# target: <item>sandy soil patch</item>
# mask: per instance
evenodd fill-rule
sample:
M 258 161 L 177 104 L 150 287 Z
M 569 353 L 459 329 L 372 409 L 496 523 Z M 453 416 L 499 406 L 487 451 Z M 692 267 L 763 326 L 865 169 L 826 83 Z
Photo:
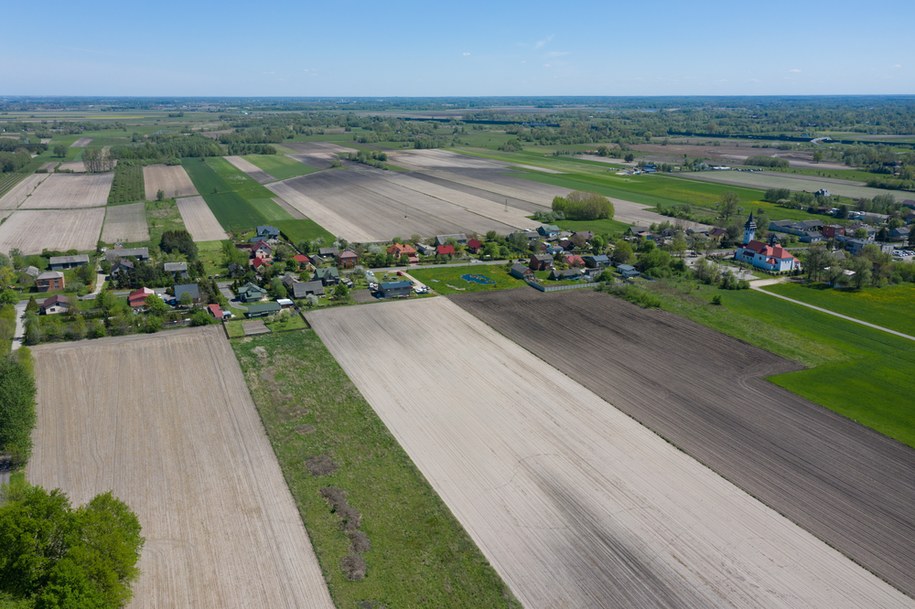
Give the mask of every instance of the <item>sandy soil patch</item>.
M 299 143 L 284 143 L 283 146 L 296 152 L 288 154 L 286 156 L 311 167 L 322 168 L 328 168 L 341 154 L 358 152 L 356 149 L 350 148 L 327 142 L 301 142 Z
M 421 150 L 397 151 L 389 154 L 394 164 L 408 166 L 420 169 L 490 169 L 507 167 L 508 163 L 494 160 L 472 157 L 438 149 L 425 149 Z
M 140 563 L 141 575 L 134 587 L 134 599 L 128 607 L 232 608 L 236 607 L 333 608 L 306 532 L 278 466 L 234 356 L 219 328 L 207 328 L 35 348 L 39 422 L 35 434 L 35 453 L 29 465 L 29 479 L 45 486 L 62 488 L 77 505 L 108 489 L 137 511 L 146 541 Z M 121 382 L 111 383 L 113 370 Z
M 145 191 L 145 199 L 150 200 L 155 200 L 157 192 L 161 189 L 167 197 L 173 198 L 197 195 L 197 191 L 183 167 L 179 165 L 150 165 L 143 168 Z
M 518 168 L 530 170 L 544 173 L 553 174 L 560 174 L 564 172 L 553 169 L 538 166 L 522 164 L 514 164 L 513 166 Z
M 148 227 L 145 214 L 145 206 L 143 202 L 107 207 L 105 221 L 102 232 L 102 240 L 108 243 L 120 242 L 125 243 L 145 241 L 149 239 Z
M 177 199 L 177 206 L 186 228 L 195 241 L 203 241 L 222 240 L 227 238 L 227 234 L 218 221 L 202 197 L 196 196 Z
M 17 210 L 0 225 L 0 252 L 7 253 L 14 248 L 20 249 L 23 254 L 39 254 L 44 248 L 62 251 L 73 249 L 84 251 L 94 250 L 100 235 L 105 215 L 105 207 L 73 210 Z
M 73 175 L 56 173 L 51 175 L 38 186 L 32 194 L 20 207 L 24 209 L 72 209 L 103 206 L 107 204 L 107 200 L 113 178 L 113 172 L 101 174 L 91 174 Z
M 30 196 L 39 185 L 49 177 L 49 174 L 32 174 L 19 181 L 16 185 L 0 198 L 0 209 L 16 209 Z
M 92 138 L 84 137 L 75 141 L 70 147 L 75 148 L 84 148 L 88 146 L 92 142 Z
M 577 383 L 445 299 L 435 299 L 328 310 L 308 315 L 310 322 L 366 398 L 526 607 L 615 607 L 856 608 L 864 606 L 911 607 L 911 600 L 635 422 Z
M 879 195 L 890 194 L 897 197 L 902 193 L 895 191 L 868 187 L 859 182 L 830 178 L 826 178 L 774 172 L 753 172 L 715 171 L 713 172 L 692 172 L 682 175 L 689 179 L 762 189 L 775 188 L 787 188 L 792 190 L 813 192 L 822 188 L 829 190 L 831 194 L 854 198 L 872 198 Z
M 86 167 L 83 161 L 79 160 L 80 161 L 72 161 L 60 163 L 57 167 L 56 171 L 61 172 L 84 173 L 86 172 Z
M 236 168 L 243 172 L 256 181 L 261 184 L 268 182 L 275 181 L 274 178 L 251 162 L 239 156 L 226 156 L 224 159 Z

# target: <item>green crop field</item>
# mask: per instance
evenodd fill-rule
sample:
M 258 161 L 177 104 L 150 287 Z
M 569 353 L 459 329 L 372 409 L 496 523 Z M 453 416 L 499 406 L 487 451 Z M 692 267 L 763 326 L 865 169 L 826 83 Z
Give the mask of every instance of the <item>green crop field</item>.
M 120 162 L 116 167 L 111 188 L 109 192 L 108 203 L 112 205 L 115 204 L 130 203 L 145 200 L 145 195 L 143 170 L 142 165 L 124 162 Z
M 296 245 L 305 241 L 313 242 L 319 240 L 324 244 L 331 245 L 335 240 L 334 236 L 325 229 L 310 219 L 294 219 L 290 220 L 280 220 L 273 223 L 291 243 Z
M 479 265 L 459 266 L 443 265 L 419 269 L 411 269 L 409 272 L 414 278 L 423 283 L 439 294 L 448 294 L 480 291 L 510 289 L 528 286 L 525 282 L 510 276 L 504 265 Z M 484 276 L 496 282 L 490 285 L 467 281 L 461 277 L 465 274 L 471 274 Z
M 515 608 L 520 607 L 490 565 L 312 330 L 300 330 L 231 341 L 285 478 L 295 500 L 337 607 Z M 328 486 L 344 491 L 347 503 L 361 515 L 357 529 L 366 535 L 368 548 L 362 552 L 367 568 L 367 577 L 360 581 L 348 581 L 340 566 L 353 544 L 320 491 Z M 321 462 L 327 467 L 318 474 L 309 473 L 309 463 Z
M 661 298 L 663 308 L 805 365 L 807 369 L 771 377 L 770 381 L 810 400 L 915 448 L 915 403 L 912 399 L 912 380 L 915 376 L 915 342 L 766 295 L 752 290 L 726 291 L 690 282 L 654 281 L 644 286 Z M 709 305 L 712 295 L 721 295 L 722 306 Z
M 308 174 L 318 170 L 317 168 L 309 166 L 281 154 L 275 155 L 247 155 L 243 157 L 264 171 L 277 180 L 283 180 Z
M 290 215 L 273 201 L 274 194 L 223 159 L 213 157 L 205 159 L 183 159 L 182 163 L 198 191 L 203 197 L 223 228 L 232 231 L 245 231 L 259 225 L 292 219 Z
M 766 287 L 765 290 L 782 295 L 845 315 L 915 336 L 915 284 L 901 284 L 877 288 L 866 288 L 857 291 L 847 290 L 836 290 L 820 284 L 809 286 L 785 283 Z

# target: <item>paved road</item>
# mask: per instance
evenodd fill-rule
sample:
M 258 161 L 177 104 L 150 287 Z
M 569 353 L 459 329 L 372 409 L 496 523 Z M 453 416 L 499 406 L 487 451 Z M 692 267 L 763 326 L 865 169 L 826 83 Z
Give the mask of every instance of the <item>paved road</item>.
M 842 314 L 836 312 L 779 294 L 762 289 L 767 286 L 782 283 L 782 279 L 768 279 L 766 280 L 761 280 L 751 283 L 751 288 L 755 290 L 768 295 L 774 297 L 846 320 L 888 333 L 913 341 L 915 341 L 915 336 L 910 335 L 865 321 Z

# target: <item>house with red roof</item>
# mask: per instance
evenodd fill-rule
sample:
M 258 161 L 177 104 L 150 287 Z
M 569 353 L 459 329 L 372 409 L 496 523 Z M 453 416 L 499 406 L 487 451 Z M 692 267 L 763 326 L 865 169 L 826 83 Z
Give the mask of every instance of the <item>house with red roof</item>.
M 565 263 L 571 267 L 576 268 L 585 266 L 585 262 L 582 256 L 574 254 L 565 254 L 564 259 Z
M 301 254 L 297 254 L 293 256 L 293 260 L 300 266 L 304 266 L 310 262 L 308 256 Z
M 469 251 L 473 253 L 477 253 L 481 249 L 483 248 L 483 244 L 480 240 L 475 238 L 470 238 L 467 242 L 466 246 Z
M 436 247 L 436 254 L 442 256 L 453 256 L 455 253 L 455 249 L 454 245 L 449 244 L 447 245 L 440 245 Z
M 222 320 L 224 316 L 224 312 L 220 309 L 222 308 L 217 304 L 210 304 L 206 306 L 208 311 L 216 320 Z
M 407 244 L 395 243 L 388 247 L 386 252 L 398 260 L 403 256 L 407 256 L 410 263 L 418 263 L 419 261 L 417 251 L 413 246 Z
M 735 260 L 746 262 L 757 268 L 772 272 L 788 272 L 800 270 L 800 261 L 780 245 L 764 243 L 755 239 L 756 224 L 751 213 L 745 225 L 744 238 L 744 244 L 738 247 L 735 254 Z
M 149 296 L 154 294 L 154 290 L 144 287 L 143 287 L 128 293 L 128 303 L 131 308 L 138 309 L 142 308 L 146 306 L 146 301 Z
M 252 267 L 257 271 L 261 269 L 261 267 L 265 267 L 270 265 L 270 261 L 271 260 L 259 257 L 254 257 L 251 262 Z

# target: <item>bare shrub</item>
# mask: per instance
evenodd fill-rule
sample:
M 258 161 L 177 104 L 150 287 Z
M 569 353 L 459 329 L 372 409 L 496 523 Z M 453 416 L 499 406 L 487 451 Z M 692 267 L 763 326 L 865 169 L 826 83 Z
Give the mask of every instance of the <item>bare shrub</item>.
M 323 476 L 332 474 L 338 469 L 338 465 L 327 455 L 317 455 L 306 460 L 305 464 L 308 471 L 312 476 Z
M 348 531 L 348 536 L 350 540 L 352 552 L 363 553 L 369 550 L 371 546 L 368 536 L 362 530 Z
M 351 553 L 342 559 L 341 566 L 346 577 L 351 581 L 358 581 L 364 579 L 366 575 L 366 564 L 362 556 L 356 553 Z

